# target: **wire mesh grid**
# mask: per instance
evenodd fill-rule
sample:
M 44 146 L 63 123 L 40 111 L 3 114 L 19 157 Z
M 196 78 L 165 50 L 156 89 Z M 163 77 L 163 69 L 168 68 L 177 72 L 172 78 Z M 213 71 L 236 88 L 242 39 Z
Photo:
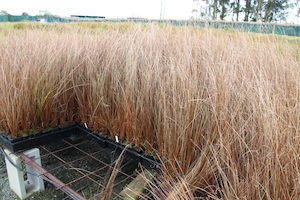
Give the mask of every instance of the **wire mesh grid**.
M 114 168 L 115 162 L 119 155 L 116 151 L 107 148 L 103 148 L 94 140 L 88 137 L 81 137 L 83 138 L 73 140 L 69 139 L 63 139 L 58 142 L 45 145 L 39 146 L 42 164 L 43 168 L 64 183 L 64 185 L 72 189 L 86 199 L 90 200 L 99 199 L 102 191 L 104 188 Z M 111 199 L 121 199 L 125 198 L 119 194 L 123 189 L 127 185 L 138 175 L 141 170 L 141 168 L 138 161 L 131 158 L 124 157 L 120 168 L 114 169 L 117 171 L 117 175 L 114 181 Z M 72 198 L 60 191 L 59 190 L 63 187 L 55 187 L 47 182 L 46 184 L 47 190 L 51 190 L 51 194 L 53 195 L 53 199 L 67 200 Z

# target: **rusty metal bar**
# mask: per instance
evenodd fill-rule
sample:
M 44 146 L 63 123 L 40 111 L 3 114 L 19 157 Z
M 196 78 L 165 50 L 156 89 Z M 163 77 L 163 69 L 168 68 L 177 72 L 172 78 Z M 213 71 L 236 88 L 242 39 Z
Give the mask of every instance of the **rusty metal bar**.
M 50 173 L 55 170 L 59 169 L 69 164 L 67 163 L 62 163 L 62 164 L 58 166 L 48 170 L 49 174 Z M 71 161 L 68 163 L 71 164 L 78 161 L 82 160 L 86 158 L 89 158 L 89 155 L 85 155 L 85 156 L 79 158 Z M 104 150 L 101 150 L 91 153 L 92 154 L 90 155 L 97 154 L 103 151 Z M 47 156 L 53 156 L 53 154 L 49 153 L 48 152 Z M 39 147 L 45 149 L 45 147 L 41 146 Z M 55 156 L 54 157 L 58 160 Z
M 73 147 L 74 146 L 68 146 L 66 147 L 60 148 L 54 151 L 52 151 L 52 153 L 56 153 L 61 152 L 65 150 L 67 150 Z M 52 154 L 48 153 L 41 156 L 33 159 L 31 160 L 36 160 L 41 158 L 41 159 L 50 155 Z M 89 142 L 86 140 L 79 143 L 73 145 L 75 146 L 78 146 Z M 45 145 L 41 145 L 40 147 L 45 147 Z M 68 143 L 63 142 L 66 144 Z
M 73 147 L 81 152 L 86 155 L 89 155 L 89 157 L 97 161 L 102 164 L 107 166 L 112 169 L 114 168 L 113 165 L 113 163 L 108 164 L 104 162 L 101 160 L 100 160 L 93 155 L 89 154 L 76 146 L 64 140 L 62 140 L 66 143 L 71 146 L 73 146 Z M 135 178 L 131 176 L 130 175 L 125 173 L 118 169 L 115 169 L 117 172 L 133 179 Z
M 23 153 L 19 153 L 19 156 L 30 165 L 38 171 L 39 171 L 40 175 L 50 180 L 51 183 L 56 187 L 61 187 L 61 190 L 70 197 L 75 200 L 86 200 L 86 199 L 67 186 L 62 182 L 54 176 L 48 172 L 43 168 Z
M 108 167 L 105 166 L 92 172 L 90 172 L 87 174 L 82 176 L 67 183 L 66 185 L 69 185 L 78 181 L 91 175 L 94 175 L 101 178 L 101 179 L 104 178 L 96 175 L 95 174 L 95 173 L 104 169 Z M 103 186 L 98 185 L 101 187 Z
M 105 176 L 100 175 L 98 177 L 97 172 L 105 169 L 112 170 L 114 167 L 114 162 L 108 161 L 108 162 L 98 158 L 98 157 L 104 149 L 94 151 L 90 153 L 81 147 L 81 144 L 89 145 L 89 140 L 80 141 L 79 143 L 74 144 L 70 141 L 63 139 L 61 141 L 63 145 L 59 145 L 59 147 L 51 150 L 45 145 L 38 147 L 44 150 L 44 155 L 41 155 L 41 158 L 45 158 L 49 156 L 53 157 L 57 161 L 61 163 L 60 165 L 51 169 L 47 170 L 43 168 L 40 170 L 37 169 L 38 172 L 42 172 L 40 176 L 42 176 L 56 187 L 57 190 L 60 190 L 66 194 L 73 199 L 80 200 L 86 200 L 87 197 L 82 196 L 81 190 L 72 187 L 72 184 L 76 182 L 80 182 L 84 180 L 88 180 L 97 185 L 102 189 L 105 187 L 102 182 Z M 74 178 L 67 183 L 62 182 L 57 178 L 51 174 L 54 171 L 63 167 L 71 167 L 65 170 L 73 170 L 78 173 L 79 177 Z M 74 167 L 74 164 L 79 161 L 88 158 L 97 162 L 103 166 L 97 169 L 94 169 L 90 171 L 82 170 L 80 168 Z M 65 157 L 57 154 L 57 153 L 66 151 L 72 148 L 81 154 L 79 158 L 77 157 L 69 161 L 65 160 Z M 115 187 L 134 177 L 136 172 L 130 175 L 131 174 L 124 173 L 121 169 L 116 169 L 119 174 L 124 177 L 114 183 L 114 187 Z M 26 159 L 21 156 L 24 160 L 24 161 L 30 165 L 32 165 L 32 162 L 36 164 L 33 159 Z M 92 194 L 89 200 L 99 198 L 100 193 L 96 194 Z M 123 199 L 120 195 L 113 190 L 113 196 L 119 199 Z M 53 177 L 55 178 L 53 182 Z M 35 166 L 32 167 L 36 168 Z
M 103 162 L 104 161 L 97 159 L 94 155 L 96 154 L 89 154 L 78 147 L 63 139 L 62 141 L 68 145 L 73 147 L 89 157 L 95 160 L 100 163 L 109 168 L 114 169 L 113 163 L 108 163 L 110 164 Z M 115 169 L 117 172 L 125 176 L 126 178 L 120 181 L 113 185 L 116 186 L 121 183 L 125 181 L 129 178 L 130 179 L 135 179 L 130 175 L 125 173 L 118 169 Z M 104 188 L 105 186 L 101 184 L 92 178 L 88 176 L 86 177 L 91 180 L 97 184 Z M 118 194 L 114 192 L 113 193 L 114 195 L 122 199 L 122 197 Z M 91 198 L 89 199 L 92 199 L 100 195 L 98 193 Z M 61 158 L 57 158 L 61 161 L 64 159 Z M 79 171 L 79 173 L 83 174 L 83 173 Z M 56 155 L 53 156 L 57 157 Z M 79 170 L 74 169 L 77 171 Z M 46 149 L 45 149 L 46 151 L 48 150 Z M 66 161 L 62 161 L 64 162 Z
M 76 146 L 64 140 L 63 140 L 64 142 L 78 150 L 85 155 L 90 158 L 95 160 L 100 163 L 104 165 L 104 167 L 100 169 L 98 169 L 93 172 L 86 174 L 84 173 L 80 170 L 76 168 L 73 169 L 83 176 L 80 178 L 85 178 L 93 182 L 102 188 L 106 187 L 105 186 L 89 176 L 94 174 L 93 173 L 102 169 L 106 167 L 111 168 L 113 168 L 114 167 L 98 159 L 93 156 L 94 154 L 98 154 L 98 152 L 95 152 L 91 154 L 89 154 Z M 71 163 L 66 161 L 62 158 L 51 152 L 46 148 L 41 146 L 41 147 L 51 155 L 53 155 L 56 159 L 73 168 L 72 164 Z M 122 199 L 122 197 L 118 194 L 114 192 L 113 193 L 114 195 L 119 198 Z M 100 195 L 101 194 L 95 194 L 91 199 L 96 197 Z M 123 173 L 125 176 L 129 176 L 131 179 L 132 177 Z M 116 170 L 120 173 L 122 171 Z
M 68 165 L 73 168 L 73 167 L 70 163 L 65 161 L 65 160 L 58 156 L 54 154 L 53 155 L 55 158 L 56 156 L 56 159 L 62 162 L 67 165 Z M 85 178 L 87 178 L 92 181 L 99 185 L 100 187 L 104 187 L 104 185 L 103 185 L 100 183 L 99 183 L 90 177 L 88 176 Z M 81 174 L 83 176 L 87 175 L 86 174 L 79 170 L 80 169 L 74 168 L 74 170 Z M 48 151 L 47 149 L 44 150 Z

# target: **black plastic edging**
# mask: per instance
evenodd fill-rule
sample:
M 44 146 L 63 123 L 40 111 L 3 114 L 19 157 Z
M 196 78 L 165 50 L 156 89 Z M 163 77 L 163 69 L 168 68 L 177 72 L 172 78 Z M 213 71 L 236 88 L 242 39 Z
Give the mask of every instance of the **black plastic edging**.
M 11 139 L 0 133 L 0 144 L 3 144 L 5 148 L 9 150 L 14 153 L 24 151 L 32 148 L 51 143 L 70 136 L 74 134 L 79 135 L 90 136 L 96 139 L 99 145 L 104 148 L 108 148 L 119 153 L 120 153 L 124 150 L 125 146 L 121 144 L 117 143 L 110 139 L 102 136 L 98 133 L 90 130 L 80 124 L 77 123 L 66 127 L 58 127 L 48 131 L 38 133 L 33 135 Z M 131 148 L 127 148 L 125 153 L 125 157 L 129 157 L 139 162 L 147 169 L 158 171 L 161 167 L 161 163 L 153 158 L 154 157 L 144 155 L 144 152 Z

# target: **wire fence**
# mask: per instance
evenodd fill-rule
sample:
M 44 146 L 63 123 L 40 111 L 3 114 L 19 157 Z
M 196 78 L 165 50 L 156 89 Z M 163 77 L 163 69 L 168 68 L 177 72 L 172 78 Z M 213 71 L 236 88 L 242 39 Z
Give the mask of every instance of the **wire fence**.
M 261 23 L 239 22 L 212 21 L 188 20 L 159 20 L 137 19 L 93 19 L 85 20 L 87 19 L 69 18 L 64 18 L 57 16 L 35 16 L 23 15 L 19 16 L 13 15 L 0 15 L 0 22 L 9 22 L 32 21 L 41 21 L 43 20 L 49 22 L 84 22 L 88 21 L 95 22 L 109 22 L 124 23 L 128 22 L 143 23 L 155 23 L 170 24 L 178 26 L 195 26 L 213 28 L 230 29 L 234 29 L 251 32 L 271 34 L 277 34 L 282 35 L 295 36 L 300 37 L 300 25 L 289 25 L 281 24 Z

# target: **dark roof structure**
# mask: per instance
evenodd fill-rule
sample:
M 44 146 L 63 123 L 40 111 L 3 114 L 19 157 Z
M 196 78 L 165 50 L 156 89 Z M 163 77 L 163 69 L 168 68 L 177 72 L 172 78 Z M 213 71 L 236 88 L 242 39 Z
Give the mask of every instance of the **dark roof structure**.
M 105 19 L 105 16 L 95 16 L 81 15 L 71 15 L 71 17 L 84 18 L 94 18 Z

